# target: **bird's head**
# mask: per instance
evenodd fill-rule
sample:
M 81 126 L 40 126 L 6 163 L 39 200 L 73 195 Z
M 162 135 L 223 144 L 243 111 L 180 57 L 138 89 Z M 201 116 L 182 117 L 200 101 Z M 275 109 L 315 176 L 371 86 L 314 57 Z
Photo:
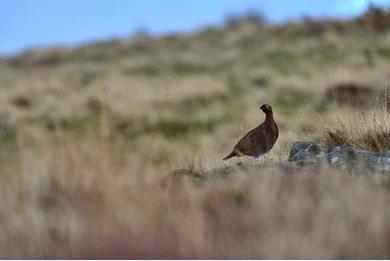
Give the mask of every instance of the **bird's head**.
M 272 113 L 272 107 L 268 104 L 263 104 L 260 108 L 265 114 Z

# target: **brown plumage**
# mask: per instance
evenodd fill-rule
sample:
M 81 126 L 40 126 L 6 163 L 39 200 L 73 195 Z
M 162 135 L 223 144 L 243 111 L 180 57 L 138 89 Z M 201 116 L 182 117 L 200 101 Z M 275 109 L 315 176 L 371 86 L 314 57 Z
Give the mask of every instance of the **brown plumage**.
M 248 156 L 258 157 L 270 151 L 274 145 L 278 137 L 279 133 L 277 125 L 275 121 L 274 122 L 272 107 L 267 104 L 263 104 L 260 108 L 266 115 L 265 121 L 257 127 L 248 132 L 246 135 L 241 138 L 235 146 L 232 152 L 222 160 L 226 160 L 230 158 L 235 156 L 240 157 L 245 155 Z

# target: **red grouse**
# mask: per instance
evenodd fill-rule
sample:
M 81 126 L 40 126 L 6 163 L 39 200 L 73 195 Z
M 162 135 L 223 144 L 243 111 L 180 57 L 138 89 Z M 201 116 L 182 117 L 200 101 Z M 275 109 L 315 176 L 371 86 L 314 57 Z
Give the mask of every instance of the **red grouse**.
M 279 133 L 277 125 L 275 121 L 274 122 L 272 107 L 267 104 L 263 104 L 260 108 L 266 115 L 265 121 L 257 127 L 248 132 L 245 136 L 241 138 L 234 148 L 232 152 L 222 160 L 226 160 L 235 156 L 239 157 L 244 156 L 252 156 L 257 158 L 263 155 L 271 150 L 275 143 L 278 137 Z

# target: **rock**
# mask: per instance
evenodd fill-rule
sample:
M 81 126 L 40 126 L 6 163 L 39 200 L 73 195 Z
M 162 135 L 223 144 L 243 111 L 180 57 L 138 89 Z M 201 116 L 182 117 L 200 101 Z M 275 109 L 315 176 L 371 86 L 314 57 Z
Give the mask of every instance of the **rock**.
M 371 151 L 360 150 L 350 147 L 346 147 L 330 145 L 326 145 L 304 142 L 296 142 L 292 147 L 289 157 L 289 161 L 294 162 L 300 165 L 304 165 L 322 162 L 325 162 L 333 166 L 337 166 L 343 168 L 352 168 L 361 167 L 376 171 L 383 172 L 390 174 L 390 151 L 386 151 L 382 153 L 371 152 Z
M 176 169 L 168 173 L 167 177 L 163 182 L 165 186 L 174 184 L 176 182 L 180 182 L 182 177 L 186 177 L 199 184 L 202 184 L 205 180 L 209 181 L 215 178 L 222 178 L 227 177 L 232 174 L 238 171 L 242 171 L 246 172 L 251 171 L 255 171 L 259 168 L 261 168 L 264 166 L 257 166 L 244 163 L 240 162 L 231 166 L 219 167 L 207 170 L 197 170 L 192 167 L 187 168 Z

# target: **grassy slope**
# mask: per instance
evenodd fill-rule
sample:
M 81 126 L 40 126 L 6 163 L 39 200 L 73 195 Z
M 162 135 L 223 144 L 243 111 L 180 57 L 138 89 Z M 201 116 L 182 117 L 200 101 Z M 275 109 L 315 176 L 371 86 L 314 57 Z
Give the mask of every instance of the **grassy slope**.
M 368 120 L 359 125 L 353 119 L 362 109 L 336 105 L 325 98 L 326 90 L 339 82 L 352 81 L 368 85 L 380 96 L 389 79 L 390 57 L 390 32 L 382 29 L 374 9 L 365 16 L 353 21 L 314 21 L 270 27 L 257 17 L 231 18 L 223 28 L 208 28 L 190 35 L 174 35 L 153 39 L 144 33 L 132 38 L 88 45 L 73 49 L 61 48 L 29 52 L 0 62 L 0 161 L 1 196 L 0 209 L 1 225 L 0 252 L 5 257 L 37 257 L 77 255 L 94 256 L 100 239 L 108 249 L 102 255 L 146 256 L 280 258 L 389 257 L 387 247 L 390 236 L 388 198 L 390 193 L 388 177 L 359 175 L 351 179 L 349 174 L 327 169 L 311 170 L 297 170 L 281 166 L 276 162 L 286 159 L 290 144 L 298 139 L 312 139 L 334 130 L 339 119 L 344 123 L 340 142 L 367 148 L 371 144 L 360 140 L 366 129 L 387 130 L 388 120 L 384 111 L 370 110 L 380 121 L 379 125 Z M 263 120 L 258 108 L 263 103 L 272 103 L 281 133 L 276 146 L 268 156 L 269 167 L 259 170 L 238 171 L 230 177 L 199 184 L 190 177 L 177 180 L 168 175 L 172 169 L 191 166 L 196 169 L 209 169 L 222 166 L 221 159 L 241 135 Z M 360 130 L 353 139 L 356 127 Z M 158 252 L 156 245 L 164 247 Z

